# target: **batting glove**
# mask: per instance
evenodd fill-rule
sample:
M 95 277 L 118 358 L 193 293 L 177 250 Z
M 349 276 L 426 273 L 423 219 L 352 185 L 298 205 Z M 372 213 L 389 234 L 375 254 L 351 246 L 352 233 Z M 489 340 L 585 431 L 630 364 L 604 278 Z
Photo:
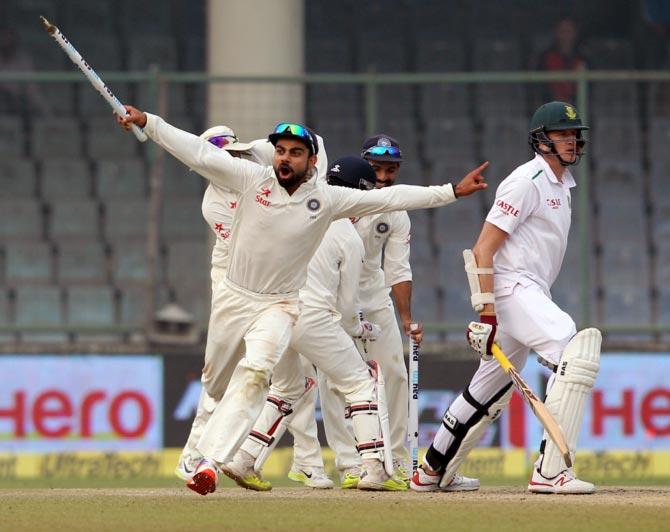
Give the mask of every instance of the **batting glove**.
M 470 322 L 466 331 L 467 340 L 469 344 L 480 356 L 483 360 L 487 361 L 493 359 L 492 351 L 492 347 L 495 340 L 497 329 L 497 319 L 495 313 L 480 314 L 480 322 Z
M 361 320 L 361 328 L 358 334 L 353 337 L 367 341 L 375 341 L 381 333 L 381 328 L 377 325 L 366 320 Z

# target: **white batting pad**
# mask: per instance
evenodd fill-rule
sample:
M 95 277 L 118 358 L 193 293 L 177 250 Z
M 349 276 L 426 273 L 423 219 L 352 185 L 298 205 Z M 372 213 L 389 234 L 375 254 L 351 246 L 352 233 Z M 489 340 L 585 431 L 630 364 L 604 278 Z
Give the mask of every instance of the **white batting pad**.
M 600 364 L 600 354 L 602 338 L 600 331 L 594 328 L 590 328 L 578 332 L 567 345 L 559 362 L 554 383 L 545 401 L 546 406 L 563 430 L 573 461 L 576 450 L 578 436 L 582 421 L 585 403 L 594 385 Z M 545 478 L 553 478 L 567 467 L 561 453 L 545 432 L 545 449 L 540 471 Z

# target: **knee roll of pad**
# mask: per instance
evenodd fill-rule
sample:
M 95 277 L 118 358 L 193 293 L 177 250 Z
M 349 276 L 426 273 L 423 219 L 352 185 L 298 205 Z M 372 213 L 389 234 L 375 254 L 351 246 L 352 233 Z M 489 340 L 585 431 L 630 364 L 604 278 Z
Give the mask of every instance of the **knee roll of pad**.
M 545 401 L 546 406 L 563 430 L 571 454 L 574 459 L 580 426 L 582 422 L 585 403 L 594 385 L 600 366 L 600 353 L 602 338 L 600 331 L 594 328 L 590 328 L 578 332 L 566 346 L 558 365 L 554 383 Z M 540 470 L 541 474 L 548 478 L 552 478 L 566 468 L 562 455 L 555 445 L 545 434 L 544 452 L 541 463 Z

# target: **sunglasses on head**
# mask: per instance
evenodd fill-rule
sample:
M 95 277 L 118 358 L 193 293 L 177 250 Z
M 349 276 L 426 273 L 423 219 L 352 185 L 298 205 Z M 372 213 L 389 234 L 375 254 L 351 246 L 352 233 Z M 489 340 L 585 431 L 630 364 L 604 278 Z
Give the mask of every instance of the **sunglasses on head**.
M 311 133 L 307 128 L 299 124 L 291 123 L 280 123 L 275 127 L 274 134 L 288 134 L 299 137 L 307 141 L 312 148 L 313 153 L 315 151 L 314 146 L 313 138 Z
M 234 143 L 238 141 L 237 137 L 225 135 L 217 136 L 209 138 L 208 141 L 219 148 L 223 148 L 229 144 Z
M 388 155 L 394 157 L 401 157 L 402 155 L 401 151 L 398 147 L 390 146 L 374 146 L 364 151 L 362 155 L 363 157 L 370 156 L 381 156 Z

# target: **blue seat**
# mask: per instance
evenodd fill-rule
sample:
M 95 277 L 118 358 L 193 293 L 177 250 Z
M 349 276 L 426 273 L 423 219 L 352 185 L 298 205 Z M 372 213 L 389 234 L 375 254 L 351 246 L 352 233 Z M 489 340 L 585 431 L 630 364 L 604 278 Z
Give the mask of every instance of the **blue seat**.
M 144 199 L 111 199 L 105 203 L 105 226 L 104 230 L 106 237 L 112 240 L 120 238 L 140 238 L 146 236 L 147 232 L 148 214 L 148 202 Z
M 9 199 L 0 201 L 0 239 L 4 240 L 15 239 L 40 239 L 43 235 L 43 224 L 42 207 L 35 199 L 19 199 L 7 200 Z
M 0 157 L 19 157 L 23 155 L 24 151 L 24 137 L 23 125 L 19 117 L 7 115 L 0 116 Z
M 117 284 L 136 283 L 141 283 L 147 281 L 149 277 L 147 253 L 147 243 L 143 240 L 135 239 L 131 240 L 125 239 L 120 239 L 114 242 L 113 249 L 113 259 L 112 264 L 113 278 Z
M 200 199 L 182 199 L 170 198 L 164 203 L 161 214 L 161 233 L 163 238 L 167 240 L 178 238 L 193 238 L 203 241 L 207 232 L 207 225 L 202 216 Z
M 67 291 L 68 325 L 75 330 L 77 341 L 92 341 L 104 343 L 117 343 L 121 338 L 121 334 L 111 331 L 85 331 L 85 327 L 108 327 L 116 325 L 116 307 L 114 291 L 108 286 L 72 286 Z M 83 330 L 76 330 L 79 326 Z
M 93 160 L 106 159 L 110 159 L 118 161 L 124 161 L 136 155 L 138 150 L 139 144 L 134 135 L 129 134 L 119 127 L 112 116 L 106 116 L 92 117 L 87 121 L 87 132 L 86 137 L 89 155 Z
M 61 288 L 54 286 L 23 286 L 15 289 L 16 298 L 16 325 L 30 327 L 48 327 L 53 328 L 64 327 Z M 68 336 L 64 331 L 55 330 L 46 332 L 32 331 L 21 333 L 21 339 L 24 341 L 65 342 Z
M 0 159 L 0 198 L 13 198 L 32 198 L 35 194 L 36 183 L 35 166 L 32 161 L 25 159 L 10 159 Z
M 103 246 L 98 239 L 69 239 L 58 244 L 57 267 L 59 280 L 64 284 L 77 283 L 105 283 L 108 278 L 107 260 Z
M 53 251 L 51 245 L 42 241 L 32 241 L 22 241 L 8 242 L 5 248 L 5 253 L 6 281 L 9 285 L 22 284 L 47 284 L 53 282 Z
M 97 196 L 102 199 L 106 200 L 114 198 L 145 198 L 147 194 L 146 175 L 146 170 L 141 160 L 137 158 L 131 157 L 120 160 L 103 160 L 98 163 L 96 175 L 96 184 Z
M 61 200 L 51 205 L 51 220 L 49 227 L 51 237 L 60 240 L 67 238 L 96 238 L 99 234 L 99 206 L 95 201 L 87 199 L 73 199 L 71 200 Z
M 82 152 L 82 139 L 81 130 L 78 122 L 72 118 L 64 117 L 59 118 L 45 118 L 35 119 L 34 121 L 31 139 L 31 148 L 33 156 L 39 159 L 43 159 L 53 157 L 79 157 Z
M 74 198 L 83 198 L 90 197 L 91 193 L 91 182 L 88 165 L 85 161 L 68 158 L 62 158 L 60 159 L 51 159 L 45 160 L 42 166 L 42 197 L 49 201 L 53 198 L 59 198 L 63 197 Z

